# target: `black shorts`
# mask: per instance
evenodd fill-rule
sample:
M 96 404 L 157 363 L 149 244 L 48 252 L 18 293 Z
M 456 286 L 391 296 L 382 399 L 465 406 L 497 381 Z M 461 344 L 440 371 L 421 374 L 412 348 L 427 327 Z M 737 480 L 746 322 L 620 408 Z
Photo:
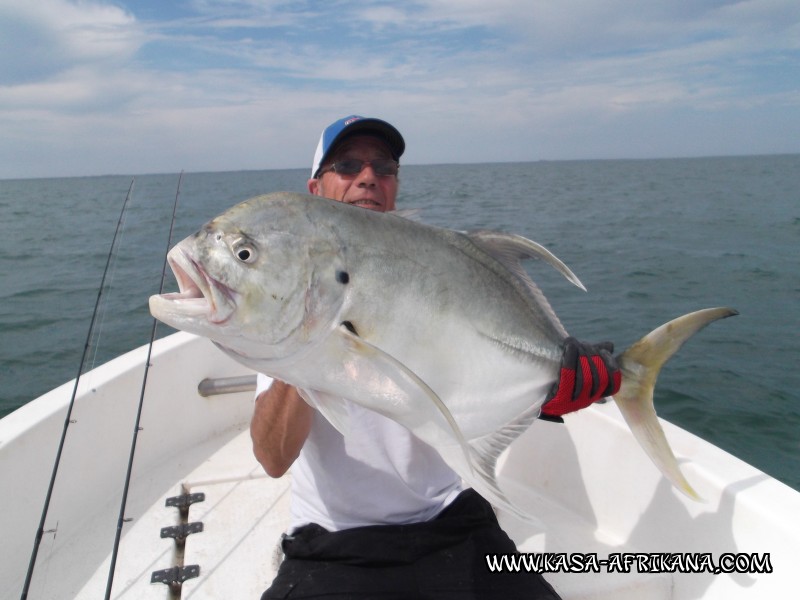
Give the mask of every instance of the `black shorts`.
M 355 598 L 398 599 L 504 599 L 559 600 L 559 596 L 538 573 L 490 573 L 485 558 L 486 554 L 516 553 L 516 546 L 500 527 L 490 504 L 471 489 L 463 492 L 432 521 L 407 525 L 370 526 L 330 532 L 315 523 L 302 527 L 282 541 L 285 558 L 272 585 L 262 596 L 262 600 L 324 598 L 329 600 Z

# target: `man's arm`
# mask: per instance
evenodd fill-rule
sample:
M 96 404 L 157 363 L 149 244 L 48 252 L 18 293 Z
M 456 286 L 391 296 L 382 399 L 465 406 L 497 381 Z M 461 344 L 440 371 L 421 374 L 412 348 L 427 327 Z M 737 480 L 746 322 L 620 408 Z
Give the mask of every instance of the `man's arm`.
M 313 410 L 300 396 L 295 387 L 275 379 L 270 388 L 260 394 L 256 399 L 250 427 L 254 455 L 269 476 L 277 478 L 282 476 L 289 468 L 297 457 L 309 433 L 313 416 Z

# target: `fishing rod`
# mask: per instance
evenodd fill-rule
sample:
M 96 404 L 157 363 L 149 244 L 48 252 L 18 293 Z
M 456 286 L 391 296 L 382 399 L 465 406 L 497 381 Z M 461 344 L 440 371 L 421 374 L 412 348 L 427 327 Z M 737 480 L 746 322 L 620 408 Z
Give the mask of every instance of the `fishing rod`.
M 132 440 L 120 509 L 118 518 L 105 595 L 105 600 L 110 599 L 122 531 L 125 520 L 126 507 L 132 473 L 134 459 L 140 426 L 146 387 L 152 352 L 157 326 L 157 320 L 153 317 L 153 321 L 138 406 L 133 432 Z M 162 268 L 161 280 L 158 294 L 163 293 L 164 284 L 168 264 L 167 256 L 171 246 L 175 220 L 182 180 L 183 171 L 179 176 L 175 198 L 172 210 L 172 214 Z
M 69 425 L 77 394 L 78 387 L 90 346 L 107 276 L 127 208 L 134 186 L 135 178 L 133 178 L 122 206 L 106 261 L 83 350 L 70 401 L 68 405 L 66 415 L 46 496 L 38 528 L 36 533 L 32 552 L 20 600 L 25 600 L 28 595 L 35 565 L 37 560 L 39 549 L 44 532 L 44 526 L 47 517 Z

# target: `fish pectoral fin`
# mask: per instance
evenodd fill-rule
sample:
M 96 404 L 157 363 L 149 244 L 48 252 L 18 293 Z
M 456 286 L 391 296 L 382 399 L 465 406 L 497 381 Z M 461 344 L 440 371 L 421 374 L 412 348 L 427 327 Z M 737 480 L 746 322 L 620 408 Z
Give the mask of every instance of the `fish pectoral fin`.
M 434 423 L 450 431 L 460 447 L 471 468 L 474 468 L 472 452 L 459 426 L 449 409 L 434 391 L 405 365 L 387 353 L 358 336 L 346 325 L 341 325 L 330 338 L 328 350 L 338 355 L 336 373 L 330 373 L 331 377 L 340 379 L 342 395 L 354 402 L 371 409 L 401 424 L 413 432 Z M 419 397 L 427 399 L 430 403 L 418 402 Z
M 350 424 L 350 418 L 346 404 L 339 399 L 327 393 L 318 390 L 298 389 L 298 392 L 305 401 L 311 406 L 320 412 L 331 424 L 336 429 L 345 437 L 349 435 L 351 429 Z
M 565 278 L 576 286 L 585 291 L 585 287 L 579 279 L 567 265 L 546 248 L 538 243 L 518 235 L 486 230 L 481 230 L 467 233 L 468 237 L 486 251 L 500 261 L 513 272 L 527 282 L 531 280 L 520 264 L 521 260 L 532 259 L 539 259 L 549 264 L 562 274 Z
M 654 409 L 653 392 L 658 374 L 663 365 L 693 334 L 716 320 L 736 315 L 738 311 L 728 308 L 713 308 L 699 311 L 682 316 L 656 329 L 630 347 L 617 358 L 622 371 L 622 381 L 620 389 L 613 397 L 638 442 L 660 470 L 674 486 L 693 499 L 701 499 L 685 478 L 669 445 Z

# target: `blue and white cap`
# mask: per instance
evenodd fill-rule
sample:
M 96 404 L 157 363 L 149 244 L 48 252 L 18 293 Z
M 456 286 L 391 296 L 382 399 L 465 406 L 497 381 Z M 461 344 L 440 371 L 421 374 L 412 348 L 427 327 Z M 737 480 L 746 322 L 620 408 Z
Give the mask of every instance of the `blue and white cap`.
M 398 161 L 405 148 L 405 143 L 403 137 L 396 128 L 387 122 L 376 118 L 367 118 L 356 115 L 351 115 L 336 121 L 323 130 L 316 150 L 312 166 L 311 177 L 316 177 L 319 170 L 333 148 L 347 136 L 357 133 L 363 133 L 369 135 L 374 135 L 384 140 L 388 145 L 394 159 Z

